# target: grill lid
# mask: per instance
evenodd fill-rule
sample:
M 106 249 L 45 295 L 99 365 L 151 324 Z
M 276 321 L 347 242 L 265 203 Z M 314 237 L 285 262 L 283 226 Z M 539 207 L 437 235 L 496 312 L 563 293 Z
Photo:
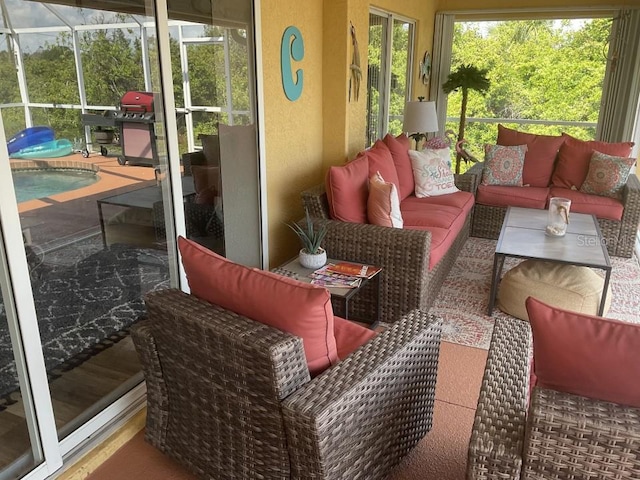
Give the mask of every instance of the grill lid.
M 154 113 L 154 96 L 152 92 L 129 91 L 122 96 L 120 108 L 122 112 L 133 113 Z

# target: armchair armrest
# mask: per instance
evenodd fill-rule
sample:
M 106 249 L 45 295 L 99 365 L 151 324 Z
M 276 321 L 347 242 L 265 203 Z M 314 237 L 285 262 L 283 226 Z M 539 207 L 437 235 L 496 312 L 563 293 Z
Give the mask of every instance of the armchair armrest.
M 292 471 L 294 478 L 315 478 L 336 479 L 355 478 L 380 479 L 431 429 L 442 320 L 419 310 L 414 310 L 338 364 L 323 373 L 284 400 L 283 409 L 289 442 L 293 444 Z
M 318 225 L 327 224 L 327 234 L 322 244 L 329 257 L 375 265 L 383 267 L 380 280 L 380 319 L 385 322 L 395 322 L 404 314 L 413 309 L 426 309 L 429 284 L 428 280 L 431 236 L 429 231 L 402 229 L 365 224 L 360 224 L 330 220 L 318 220 Z M 353 298 L 352 303 L 355 316 L 366 318 L 375 308 L 378 297 L 378 293 L 373 282 L 358 295 Z
M 497 319 L 491 341 L 468 451 L 467 479 L 519 479 L 523 461 L 522 456 L 526 418 L 527 400 L 529 381 L 529 353 L 531 345 L 531 333 L 528 323 L 515 319 L 509 320 Z

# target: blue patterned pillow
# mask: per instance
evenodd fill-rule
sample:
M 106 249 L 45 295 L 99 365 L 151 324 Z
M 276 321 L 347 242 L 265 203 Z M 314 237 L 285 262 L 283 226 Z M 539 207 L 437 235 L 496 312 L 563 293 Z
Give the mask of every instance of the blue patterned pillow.
M 491 145 L 485 144 L 485 160 L 481 183 L 483 185 L 523 186 L 522 180 L 523 174 L 524 158 L 527 151 L 527 145 L 511 146 Z

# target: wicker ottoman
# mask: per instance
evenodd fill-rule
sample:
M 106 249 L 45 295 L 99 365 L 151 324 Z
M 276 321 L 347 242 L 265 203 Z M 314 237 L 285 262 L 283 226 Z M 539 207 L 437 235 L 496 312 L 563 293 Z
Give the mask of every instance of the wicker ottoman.
M 503 312 L 524 320 L 529 320 L 524 302 L 529 295 L 551 305 L 569 310 L 593 315 L 597 314 L 601 299 L 604 283 L 604 279 L 587 267 L 562 264 L 537 260 L 526 260 L 506 273 L 500 283 L 497 299 L 497 305 Z M 609 284 L 603 315 L 607 313 L 610 306 L 611 296 L 611 289 Z

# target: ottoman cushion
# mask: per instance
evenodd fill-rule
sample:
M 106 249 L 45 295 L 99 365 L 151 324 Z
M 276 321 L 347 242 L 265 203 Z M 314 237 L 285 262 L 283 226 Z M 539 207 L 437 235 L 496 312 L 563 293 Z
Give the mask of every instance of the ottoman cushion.
M 594 315 L 598 313 L 604 283 L 604 279 L 588 267 L 576 266 L 536 260 L 526 260 L 506 273 L 499 285 L 497 301 L 498 306 L 503 312 L 524 320 L 529 320 L 525 304 L 526 298 L 531 296 L 552 306 L 576 312 Z M 603 315 L 607 314 L 611 299 L 611 289 L 609 284 Z

